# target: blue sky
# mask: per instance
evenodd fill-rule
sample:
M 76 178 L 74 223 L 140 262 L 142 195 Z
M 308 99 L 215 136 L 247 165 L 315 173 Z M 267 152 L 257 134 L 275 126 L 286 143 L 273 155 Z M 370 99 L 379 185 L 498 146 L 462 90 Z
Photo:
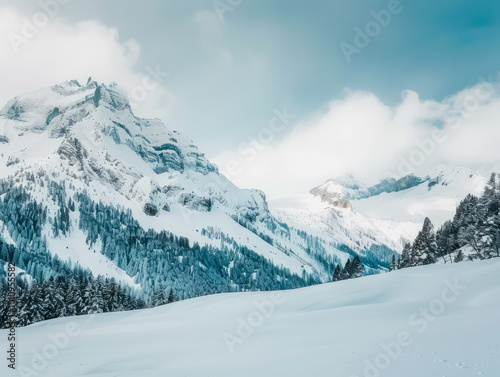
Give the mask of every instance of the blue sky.
M 411 0 L 391 1 L 354 1 L 242 0 L 237 6 L 238 0 L 144 1 L 139 2 L 123 1 L 73 0 L 60 8 L 47 28 L 41 28 L 39 39 L 45 33 L 47 40 L 50 28 L 76 27 L 79 22 L 90 20 L 106 29 L 117 31 L 116 44 L 124 45 L 133 40 L 133 59 L 116 59 L 116 65 L 124 64 L 129 75 L 145 75 L 148 67 L 159 67 L 170 74 L 161 84 L 164 96 L 158 99 L 152 112 L 164 119 L 170 127 L 189 134 L 207 155 L 220 163 L 225 163 L 224 153 L 235 150 L 269 124 L 276 109 L 285 109 L 295 115 L 294 124 L 274 136 L 271 144 L 279 143 L 291 135 L 296 125 L 305 127 L 330 110 L 332 101 L 345 100 L 353 90 L 372 93 L 384 106 L 394 109 L 402 104 L 402 91 L 409 90 L 417 93 L 421 101 L 430 100 L 442 102 L 464 89 L 476 85 L 481 78 L 498 74 L 500 57 L 500 3 L 492 1 Z M 370 38 L 370 43 L 347 61 L 340 47 L 342 42 L 355 46 L 355 27 L 363 30 L 374 21 L 373 12 L 386 14 L 391 5 L 399 10 Z M 18 16 L 30 19 L 40 8 L 38 2 L 0 1 L 0 9 L 14 9 Z M 86 45 L 94 62 L 82 62 L 74 75 L 82 81 L 87 73 L 107 81 L 109 75 L 100 73 L 94 60 L 101 50 L 94 51 Z M 33 76 L 43 68 L 35 62 L 25 66 Z M 53 43 L 54 53 L 64 58 L 64 45 Z M 115 73 L 117 83 L 129 80 Z M 220 16 L 221 4 L 231 9 Z M 327 175 L 343 169 L 332 169 Z M 78 45 L 80 38 L 72 43 Z

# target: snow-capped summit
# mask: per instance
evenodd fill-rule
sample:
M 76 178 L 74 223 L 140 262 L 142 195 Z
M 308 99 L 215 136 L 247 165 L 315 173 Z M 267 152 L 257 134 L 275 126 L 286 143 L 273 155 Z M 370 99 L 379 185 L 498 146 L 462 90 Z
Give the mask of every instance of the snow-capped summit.
M 180 204 L 191 209 L 209 211 L 213 205 L 260 208 L 266 209 L 260 192 L 239 190 L 218 173 L 217 167 L 208 161 L 191 140 L 175 131 L 168 130 L 159 119 L 139 119 L 133 113 L 126 95 L 113 83 L 109 85 L 101 84 L 91 80 L 84 86 L 73 80 L 15 98 L 7 103 L 0 112 L 0 129 L 5 145 L 3 149 L 8 168 L 1 173 L 13 174 L 18 171 L 55 170 L 64 172 L 86 182 L 98 182 L 112 192 L 116 192 L 147 207 L 148 214 L 155 215 L 161 210 Z
M 269 210 L 265 195 L 262 191 L 240 189 L 222 175 L 189 138 L 174 130 L 170 130 L 158 119 L 142 119 L 133 113 L 126 95 L 115 83 L 103 84 L 90 79 L 84 86 L 74 80 L 15 97 L 0 110 L 0 179 L 9 177 L 15 185 L 23 185 L 37 202 L 48 206 L 48 215 L 51 220 L 59 210 L 53 198 L 52 183 L 64 183 L 69 197 L 84 193 L 94 201 L 129 210 L 144 230 L 151 229 L 157 232 L 165 231 L 188 239 L 190 243 L 234 250 L 246 248 L 298 276 L 314 276 L 316 281 L 329 279 L 335 261 L 347 259 L 348 254 L 320 239 L 312 249 L 308 236 L 276 220 Z M 64 260 L 71 260 L 100 273 L 131 281 L 132 277 L 125 277 L 123 271 L 117 271 L 114 262 L 98 255 L 99 245 L 88 245 L 88 236 L 77 227 L 80 214 L 77 206 L 67 236 L 54 235 L 48 222 L 43 230 L 49 250 Z M 0 238 L 11 239 L 9 234 L 2 234 L 0 222 Z
M 443 186 L 447 186 L 451 184 L 471 185 L 481 189 L 484 189 L 485 179 L 478 171 L 474 171 L 464 167 L 461 167 L 439 164 L 426 175 L 425 180 L 428 181 L 428 187 L 430 191 L 434 186 L 439 187 L 439 185 Z M 478 192 L 475 188 L 472 192 Z
M 335 206 L 345 208 L 350 207 L 350 199 L 356 198 L 368 192 L 368 188 L 362 183 L 355 179 L 352 174 L 347 173 L 328 180 L 322 185 L 316 187 L 310 190 L 310 193 L 321 198 L 321 200 Z

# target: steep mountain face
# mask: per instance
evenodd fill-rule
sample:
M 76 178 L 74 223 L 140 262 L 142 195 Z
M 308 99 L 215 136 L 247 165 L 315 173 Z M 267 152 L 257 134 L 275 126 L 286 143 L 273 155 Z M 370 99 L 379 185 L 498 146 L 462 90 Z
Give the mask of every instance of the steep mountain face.
M 210 212 L 213 205 L 241 209 L 241 216 L 254 216 L 258 213 L 267 216 L 264 195 L 260 192 L 238 190 L 219 174 L 216 166 L 210 163 L 191 141 L 174 131 L 169 131 L 159 120 L 141 119 L 134 116 L 127 100 L 114 83 L 108 86 L 91 81 L 86 86 L 80 86 L 75 80 L 11 100 L 0 112 L 3 117 L 2 130 L 7 169 L 1 173 L 15 174 L 20 170 L 64 170 L 73 174 L 75 178 L 86 183 L 97 182 L 104 187 L 140 204 L 146 214 L 154 216 L 161 211 L 168 211 L 171 206 L 179 205 L 199 211 Z M 230 195 L 223 195 L 225 190 Z
M 401 252 L 404 243 L 413 240 L 421 228 L 425 217 L 429 217 L 436 227 L 453 217 L 457 204 L 469 193 L 479 195 L 483 190 L 487 180 L 478 173 L 465 168 L 440 165 L 422 178 L 411 175 L 397 179 L 385 179 L 376 185 L 368 186 L 357 180 L 351 175 L 345 175 L 329 180 L 322 185 L 312 189 L 309 196 L 294 199 L 288 203 L 280 202 L 272 203 L 272 211 L 278 218 L 292 226 L 318 236 L 345 249 L 346 247 L 369 260 L 373 257 L 377 259 L 383 258 L 391 251 Z
M 90 80 L 84 86 L 75 81 L 67 82 L 14 98 L 0 110 L 0 241 L 20 250 L 23 246 L 33 253 L 45 251 L 63 261 L 80 264 L 94 273 L 118 279 L 134 287 L 153 289 L 158 288 L 158 281 L 168 274 L 168 283 L 180 290 L 196 277 L 219 288 L 208 292 L 249 289 L 264 289 L 300 286 L 329 280 L 336 264 L 346 261 L 349 256 L 347 252 L 325 240 L 293 228 L 275 218 L 269 210 L 264 193 L 258 190 L 241 190 L 221 175 L 189 139 L 174 130 L 169 130 L 159 119 L 142 119 L 134 115 L 127 98 L 115 84 L 106 85 Z M 51 276 L 48 272 L 37 272 L 43 265 L 35 267 L 26 257 L 24 269 L 29 273 Z M 19 224 L 15 212 L 29 212 L 29 224 Z M 193 285 L 183 298 L 204 293 Z M 41 246 L 36 250 L 31 247 L 34 239 Z

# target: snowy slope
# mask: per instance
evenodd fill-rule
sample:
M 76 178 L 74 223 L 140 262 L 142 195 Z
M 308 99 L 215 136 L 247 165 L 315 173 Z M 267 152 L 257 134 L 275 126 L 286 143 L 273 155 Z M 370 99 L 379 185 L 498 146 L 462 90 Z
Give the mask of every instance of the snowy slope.
M 38 360 L 36 375 L 55 377 L 89 376 L 171 376 L 175 377 L 222 376 L 298 377 L 303 376 L 358 377 L 363 376 L 412 377 L 433 376 L 460 377 L 483 376 L 497 377 L 500 371 L 500 328 L 497 323 L 500 306 L 500 259 L 486 261 L 418 267 L 390 273 L 282 292 L 238 293 L 208 296 L 141 311 L 105 314 L 53 320 L 18 329 L 18 363 L 33 370 L 32 360 L 36 353 L 52 352 L 54 356 L 51 360 Z M 7 331 L 1 330 L 0 337 L 4 349 Z M 4 368 L 1 376 L 17 375 Z M 69 330 L 71 336 L 61 335 Z
M 285 202 L 271 201 L 270 207 L 273 214 L 282 221 L 297 229 L 305 231 L 339 247 L 343 245 L 362 256 L 369 255 L 374 246 L 383 246 L 392 251 L 400 251 L 405 240 L 409 240 L 421 225 L 410 222 L 401 222 L 367 217 L 361 214 L 351 207 L 340 208 L 330 203 L 326 203 L 316 196 L 311 195 L 304 197 L 296 198 Z M 385 257 L 390 260 L 392 254 Z
M 422 223 L 425 217 L 429 217 L 436 227 L 452 218 L 459 203 L 467 194 L 481 195 L 484 189 L 487 180 L 476 171 L 461 167 L 440 165 L 435 168 L 424 178 L 422 183 L 409 189 L 393 193 L 383 193 L 377 196 L 353 201 L 353 205 L 362 214 L 373 217 L 390 219 L 400 221 L 410 221 Z
M 346 245 L 361 254 L 372 245 L 384 245 L 393 250 L 401 252 L 404 242 L 413 240 L 420 229 L 425 217 L 429 217 L 436 227 L 453 217 L 457 204 L 468 194 L 481 195 L 487 180 L 477 172 L 464 168 L 440 165 L 423 178 L 409 176 L 396 180 L 386 179 L 373 186 L 366 185 L 357 180 L 351 175 L 345 175 L 329 180 L 322 185 L 312 189 L 310 195 L 283 200 L 272 201 L 270 205 L 273 213 L 284 222 L 322 237 L 332 242 Z

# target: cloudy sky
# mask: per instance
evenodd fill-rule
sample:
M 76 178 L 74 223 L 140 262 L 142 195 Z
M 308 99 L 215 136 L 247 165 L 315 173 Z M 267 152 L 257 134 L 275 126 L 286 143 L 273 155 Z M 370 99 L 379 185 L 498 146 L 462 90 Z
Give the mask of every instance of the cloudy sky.
M 170 128 L 186 133 L 229 178 L 242 187 L 260 187 L 272 198 L 306 192 L 312 187 L 337 174 L 350 171 L 363 180 L 373 182 L 384 176 L 398 176 L 412 172 L 423 174 L 439 163 L 461 165 L 487 172 L 500 168 L 498 148 L 500 109 L 500 3 L 492 1 L 410 0 L 371 1 L 293 0 L 144 0 L 140 2 L 109 0 L 46 0 L 34 1 L 0 0 L 0 102 L 4 103 L 13 96 L 70 79 L 85 82 L 89 75 L 101 82 L 117 81 L 131 97 L 143 86 L 144 78 L 157 80 L 133 106 L 140 116 L 161 117 Z

